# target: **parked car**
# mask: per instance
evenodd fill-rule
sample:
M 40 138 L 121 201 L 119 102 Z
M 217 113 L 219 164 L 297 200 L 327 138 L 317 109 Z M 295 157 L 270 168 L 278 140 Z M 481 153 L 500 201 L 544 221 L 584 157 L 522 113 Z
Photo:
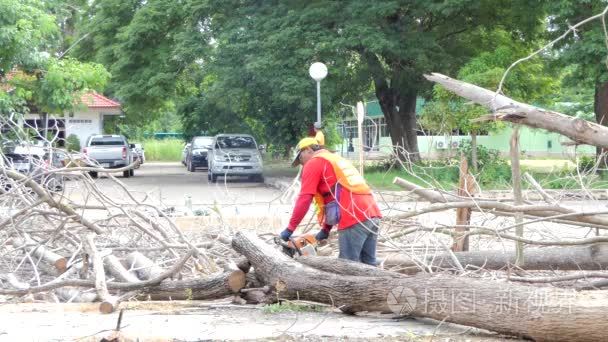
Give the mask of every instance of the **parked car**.
M 92 166 L 100 166 L 107 169 L 112 169 L 125 167 L 133 162 L 133 154 L 126 138 L 122 135 L 91 135 L 86 141 L 82 149 L 82 153 L 87 157 L 87 165 Z M 127 178 L 134 175 L 134 169 L 123 171 L 123 177 Z M 91 172 L 91 177 L 97 177 L 97 172 Z
M 11 169 L 32 177 L 35 181 L 51 191 L 59 191 L 63 189 L 64 183 L 64 177 L 56 173 L 47 173 L 50 169 L 64 168 L 63 158 L 67 157 L 67 153 L 61 150 L 51 149 L 47 147 L 28 144 L 19 144 L 9 143 L 2 146 L 2 157 L 0 160 L 0 166 Z M 1 179 L 2 186 L 6 190 L 10 189 L 10 182 L 2 174 Z
M 139 168 L 141 164 L 144 164 L 145 160 L 145 151 L 141 143 L 135 143 L 129 145 L 131 149 L 133 156 L 133 161 L 139 161 L 139 162 L 135 168 Z
M 208 179 L 212 182 L 216 182 L 218 176 L 244 176 L 248 177 L 252 180 L 260 182 L 264 182 L 263 171 L 263 165 L 262 158 L 255 140 L 251 135 L 239 134 L 221 134 L 214 137 L 212 148 L 209 152 L 209 162 Z
M 186 163 L 188 151 L 191 145 L 190 143 L 187 143 L 184 147 L 182 151 L 182 155 L 181 162 L 184 166 L 187 166 L 187 161 Z
M 192 139 L 190 146 L 187 153 L 186 162 L 187 169 L 191 172 L 195 172 L 197 167 L 203 167 L 208 168 L 209 165 L 208 160 L 208 152 L 211 148 L 213 143 L 213 137 L 201 136 L 197 136 Z

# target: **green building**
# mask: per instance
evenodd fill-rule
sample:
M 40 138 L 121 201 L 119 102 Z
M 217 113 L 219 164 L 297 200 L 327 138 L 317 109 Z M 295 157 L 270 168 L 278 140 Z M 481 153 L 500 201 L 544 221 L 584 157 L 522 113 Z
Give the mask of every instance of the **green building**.
M 562 144 L 571 141 L 567 137 L 540 129 L 534 129 L 523 125 L 520 129 L 520 148 L 524 157 L 548 157 L 564 159 L 574 158 L 575 154 L 595 154 L 595 147 L 584 145 L 576 147 Z M 392 145 L 388 129 L 382 112 L 377 100 L 366 102 L 366 117 L 363 123 L 363 145 L 365 150 L 382 154 L 390 154 L 392 150 Z M 440 158 L 448 156 L 464 142 L 472 140 L 470 136 L 456 132 L 451 135 L 432 135 L 421 130 L 418 134 L 418 142 L 419 150 L 423 158 Z M 477 136 L 477 143 L 487 148 L 497 150 L 506 156 L 510 149 L 509 145 L 512 129 L 510 125 L 506 125 L 503 129 Z M 360 142 L 358 135 L 357 120 L 353 117 L 345 119 L 338 128 L 344 139 L 342 146 L 337 146 L 338 150 L 342 149 L 343 154 L 351 151 L 358 150 Z M 419 113 L 425 101 L 419 97 L 415 112 Z

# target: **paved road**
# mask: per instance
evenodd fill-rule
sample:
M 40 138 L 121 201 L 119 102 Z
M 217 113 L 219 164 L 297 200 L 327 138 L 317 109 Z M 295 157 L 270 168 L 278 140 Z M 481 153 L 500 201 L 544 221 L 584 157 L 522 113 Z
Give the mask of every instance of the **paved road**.
M 244 178 L 219 178 L 216 184 L 207 181 L 207 172 L 202 170 L 195 172 L 189 172 L 181 164 L 177 163 L 146 163 L 135 171 L 135 176 L 130 178 L 122 178 L 119 174 L 117 176 L 127 187 L 140 195 L 146 194 L 151 197 L 152 203 L 158 204 L 162 201 L 164 205 L 183 206 L 187 196 L 191 196 L 193 205 L 212 205 L 216 203 L 221 205 L 234 204 L 267 203 L 280 196 L 279 191 L 264 184 L 251 182 Z M 102 188 L 106 186 L 117 190 L 110 179 L 102 178 L 96 181 Z
M 141 202 L 158 206 L 162 208 L 173 207 L 179 213 L 188 213 L 187 198 L 191 198 L 192 205 L 191 209 L 195 212 L 201 210 L 211 214 L 206 217 L 211 223 L 224 222 L 235 227 L 262 227 L 266 229 L 279 229 L 285 225 L 290 213 L 292 204 L 288 201 L 281 201 L 282 192 L 265 184 L 251 182 L 246 179 L 232 178 L 219 178 L 217 183 L 208 183 L 206 171 L 189 172 L 181 164 L 177 163 L 146 163 L 135 171 L 135 177 L 123 178 L 121 174 L 113 174 L 129 191 L 130 195 Z M 101 175 L 95 182 L 99 190 L 119 203 L 133 203 L 119 183 Z M 76 203 L 99 204 L 92 196 L 87 197 L 90 192 L 82 190 L 83 182 L 71 181 L 66 184 L 67 196 Z M 105 217 L 105 212 L 94 210 L 87 210 L 85 216 L 95 219 Z

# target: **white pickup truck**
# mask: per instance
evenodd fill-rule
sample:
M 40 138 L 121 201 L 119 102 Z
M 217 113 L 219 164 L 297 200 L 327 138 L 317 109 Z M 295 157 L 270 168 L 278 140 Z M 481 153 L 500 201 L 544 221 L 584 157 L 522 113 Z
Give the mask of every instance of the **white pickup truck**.
M 129 145 L 126 138 L 121 135 L 91 135 L 86 141 L 82 149 L 82 153 L 87 157 L 91 166 L 100 166 L 107 169 L 121 168 L 131 164 L 133 161 L 133 156 Z M 131 167 L 131 169 L 123 171 L 123 177 L 127 178 L 134 175 L 134 171 Z M 91 172 L 91 177 L 97 177 L 97 172 Z

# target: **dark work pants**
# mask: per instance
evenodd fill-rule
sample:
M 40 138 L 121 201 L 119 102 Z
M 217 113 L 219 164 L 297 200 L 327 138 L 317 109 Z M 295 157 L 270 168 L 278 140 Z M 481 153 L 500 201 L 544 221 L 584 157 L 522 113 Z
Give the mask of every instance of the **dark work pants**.
M 358 223 L 346 229 L 339 230 L 339 258 L 360 262 L 374 266 L 376 266 L 376 252 L 377 238 L 380 219 L 376 218 L 372 218 L 362 222 Z

